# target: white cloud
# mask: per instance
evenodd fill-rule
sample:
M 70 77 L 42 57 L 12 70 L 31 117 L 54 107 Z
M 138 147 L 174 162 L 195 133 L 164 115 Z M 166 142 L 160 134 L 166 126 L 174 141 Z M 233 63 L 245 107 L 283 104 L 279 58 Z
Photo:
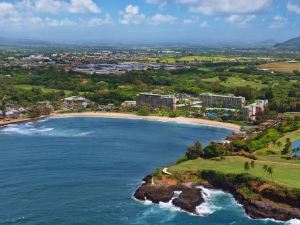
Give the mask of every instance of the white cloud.
M 17 13 L 17 12 L 14 5 L 10 3 L 2 2 L 0 2 L 0 18 L 6 16 L 12 15 L 16 15 Z
M 74 13 L 100 13 L 101 11 L 100 9 L 95 2 L 92 1 L 94 0 L 71 0 L 71 1 L 68 7 L 67 8 L 69 12 Z
M 234 14 L 251 14 L 268 9 L 272 2 L 272 0 L 169 0 L 169 2 L 177 3 L 187 5 L 190 11 L 196 13 L 201 13 L 207 15 L 212 15 L 223 14 L 227 15 Z M 167 0 L 144 0 L 148 3 L 153 4 L 160 4 Z
M 176 22 L 177 18 L 171 15 L 156 14 L 150 18 L 149 19 L 149 24 L 155 24 L 153 25 L 164 24 L 171 24 Z
M 68 18 L 59 20 L 55 19 L 46 18 L 45 20 L 45 24 L 48 26 L 53 27 L 62 27 L 73 26 L 77 25 L 77 22 L 73 21 L 69 19 Z
M 166 15 L 158 13 L 152 16 L 148 17 L 144 14 L 140 12 L 140 10 L 139 6 L 130 4 L 126 6 L 125 10 L 120 12 L 120 15 L 123 17 L 120 19 L 120 23 L 125 25 L 134 24 L 136 25 L 141 24 L 149 24 L 153 25 L 166 24 L 172 24 L 176 22 L 177 21 L 177 17 L 170 15 Z
M 56 13 L 63 9 L 65 6 L 64 2 L 55 0 L 36 0 L 36 1 L 31 3 L 32 5 L 31 7 L 35 9 L 36 11 L 50 13 Z M 29 3 L 28 3 L 26 4 L 31 4 Z
M 121 24 L 141 24 L 145 22 L 146 18 L 147 17 L 143 14 L 140 14 L 139 10 L 139 6 L 133 5 L 129 4 L 131 5 L 127 5 L 124 11 L 125 12 L 121 12 L 122 18 L 120 21 Z
M 234 24 L 240 26 L 244 26 L 254 20 L 257 17 L 254 15 L 240 15 L 232 14 L 234 15 L 230 15 L 227 19 L 228 22 L 232 24 Z
M 72 0 L 68 1 L 60 0 L 23 0 L 15 5 L 21 10 L 26 10 L 40 12 L 55 14 L 62 12 L 69 13 L 100 13 L 101 11 L 99 7 L 97 5 L 93 0 Z
M 113 21 L 110 15 L 108 13 L 103 20 L 103 18 L 92 18 L 87 21 L 87 25 L 91 27 L 100 26 L 102 25 L 113 24 Z
M 182 23 L 184 24 L 188 24 L 186 25 L 190 24 L 194 24 L 199 22 L 199 17 L 197 16 L 193 16 L 189 19 L 183 19 Z
M 287 5 L 288 12 L 289 11 L 295 13 L 300 14 L 300 5 L 295 4 L 291 1 L 289 1 Z
M 273 21 L 271 25 L 268 27 L 272 29 L 277 29 L 285 27 L 288 21 L 288 19 L 284 17 L 280 16 L 275 16 L 274 18 L 273 16 Z

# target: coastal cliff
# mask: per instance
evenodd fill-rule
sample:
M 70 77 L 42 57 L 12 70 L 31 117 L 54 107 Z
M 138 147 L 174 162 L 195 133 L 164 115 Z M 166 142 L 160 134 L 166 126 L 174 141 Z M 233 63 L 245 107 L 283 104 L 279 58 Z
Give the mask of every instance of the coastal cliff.
M 134 194 L 135 198 L 142 201 L 149 200 L 157 204 L 160 202 L 167 202 L 172 201 L 172 204 L 188 212 L 197 214 L 196 207 L 205 201 L 202 196 L 201 190 L 194 187 L 190 185 L 184 184 L 169 185 L 163 184 L 152 184 L 151 179 L 152 181 L 152 176 L 148 176 L 144 179 L 145 183 L 138 188 Z M 175 196 L 176 191 L 180 192 L 179 196 Z
M 197 214 L 196 207 L 205 202 L 201 189 L 196 187 L 201 185 L 207 188 L 218 189 L 231 193 L 238 203 L 242 205 L 246 212 L 251 218 L 258 219 L 264 219 L 269 218 L 282 221 L 287 221 L 291 219 L 300 219 L 300 191 L 288 189 L 284 187 L 270 182 L 266 182 L 258 178 L 252 177 L 246 174 L 235 175 L 218 173 L 214 171 L 202 171 L 201 173 L 186 176 L 185 180 L 179 182 L 170 176 L 159 180 L 153 184 L 152 176 L 147 176 L 145 183 L 136 190 L 134 197 L 140 200 L 149 200 L 155 203 L 172 201 L 173 205 L 178 207 L 185 211 L 192 213 Z M 195 175 L 202 181 L 196 182 L 191 182 Z M 174 197 L 174 191 L 181 191 L 180 196 Z

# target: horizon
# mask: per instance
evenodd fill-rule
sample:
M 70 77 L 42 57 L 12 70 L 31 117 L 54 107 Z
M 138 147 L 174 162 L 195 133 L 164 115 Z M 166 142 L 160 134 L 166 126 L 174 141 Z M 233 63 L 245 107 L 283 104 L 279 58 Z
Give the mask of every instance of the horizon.
M 150 0 L 120 1 L 114 0 L 110 1 L 90 0 L 9 0 L 4 1 L 0 0 L 0 21 L 1 37 L 14 40 L 23 39 L 75 43 L 87 42 L 108 43 L 138 43 L 145 44 L 176 43 L 185 44 L 208 45 L 256 44 L 262 42 L 279 43 L 299 36 L 300 20 L 300 2 L 295 0 L 246 0 L 242 1 L 232 0 Z

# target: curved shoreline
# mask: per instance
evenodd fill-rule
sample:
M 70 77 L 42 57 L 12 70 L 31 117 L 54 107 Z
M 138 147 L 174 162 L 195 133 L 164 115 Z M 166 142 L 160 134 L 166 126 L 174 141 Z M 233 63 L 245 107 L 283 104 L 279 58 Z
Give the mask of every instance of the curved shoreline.
M 173 122 L 187 124 L 200 125 L 209 126 L 227 129 L 235 131 L 239 131 L 241 127 L 241 126 L 235 124 L 229 123 L 210 120 L 204 119 L 192 118 L 178 117 L 172 118 L 168 117 L 152 116 L 143 116 L 132 114 L 121 113 L 101 112 L 84 112 L 80 113 L 55 113 L 50 116 L 52 118 L 58 118 L 79 117 L 90 117 L 103 118 L 124 119 L 140 119 L 150 121 L 169 122 Z

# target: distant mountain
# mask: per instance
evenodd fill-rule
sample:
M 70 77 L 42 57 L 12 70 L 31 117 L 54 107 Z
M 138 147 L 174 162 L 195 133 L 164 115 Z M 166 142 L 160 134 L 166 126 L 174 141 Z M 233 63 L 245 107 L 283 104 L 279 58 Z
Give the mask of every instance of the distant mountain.
M 272 39 L 269 39 L 261 41 L 257 43 L 255 43 L 259 46 L 264 46 L 268 47 L 269 46 L 273 46 L 279 43 L 277 42 L 279 41 L 276 41 Z
M 300 50 L 300 37 L 296 37 L 298 38 L 294 38 L 284 42 L 280 44 L 277 44 L 276 43 L 275 48 L 283 50 L 290 50 L 288 51 L 296 50 Z

